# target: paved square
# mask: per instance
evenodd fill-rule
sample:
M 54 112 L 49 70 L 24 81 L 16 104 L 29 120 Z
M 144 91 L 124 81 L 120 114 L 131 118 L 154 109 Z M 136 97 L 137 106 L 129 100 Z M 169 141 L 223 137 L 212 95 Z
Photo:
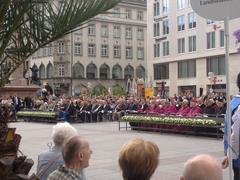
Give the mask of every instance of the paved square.
M 160 165 L 151 180 L 178 180 L 183 168 L 184 162 L 189 158 L 197 154 L 204 153 L 210 154 L 217 158 L 220 162 L 223 157 L 223 147 L 221 139 L 212 138 L 173 134 L 161 133 L 140 132 L 128 130 L 128 131 L 123 130 L 118 131 L 118 122 L 102 122 L 104 123 L 73 124 L 74 127 L 77 128 L 80 134 L 89 140 L 93 152 L 89 168 L 86 169 L 86 175 L 88 180 L 122 180 L 121 173 L 118 164 L 118 154 L 122 145 L 132 139 L 138 137 L 154 141 L 160 148 Z M 20 149 L 23 153 L 34 160 L 35 164 L 31 171 L 36 172 L 37 155 L 48 148 L 46 143 L 51 142 L 51 131 L 54 124 L 22 122 L 17 123 L 11 123 L 9 126 L 17 128 L 17 133 L 22 134 L 22 139 Z M 224 170 L 224 180 L 227 180 L 228 170 Z

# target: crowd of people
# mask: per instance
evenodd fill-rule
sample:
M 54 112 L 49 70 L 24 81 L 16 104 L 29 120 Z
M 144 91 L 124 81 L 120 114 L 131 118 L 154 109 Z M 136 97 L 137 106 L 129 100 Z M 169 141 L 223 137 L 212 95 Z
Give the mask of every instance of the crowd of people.
M 167 98 L 152 97 L 150 98 L 143 98 L 131 96 L 124 96 L 120 97 L 116 96 L 104 96 L 92 97 L 84 95 L 85 96 L 68 97 L 62 96 L 58 97 L 52 96 L 30 98 L 32 97 L 24 97 L 24 98 L 15 96 L 4 99 L 0 97 L 0 104 L 9 104 L 14 108 L 9 108 L 11 111 L 16 112 L 20 110 L 48 111 L 59 112 L 59 117 L 67 121 L 77 117 L 84 122 L 92 122 L 101 121 L 105 119 L 112 120 L 118 120 L 123 115 L 128 113 L 155 114 L 179 116 L 185 116 L 190 117 L 207 115 L 208 116 L 224 116 L 226 109 L 226 98 L 221 94 L 210 94 L 212 95 L 197 97 L 175 96 Z
M 93 152 L 88 141 L 79 134 L 75 128 L 66 122 L 56 124 L 53 128 L 52 138 L 54 143 L 54 146 L 46 152 L 42 153 L 38 156 L 37 174 L 40 180 L 81 180 L 85 180 L 88 178 L 83 170 L 89 166 L 89 160 Z M 158 145 L 154 142 L 138 138 L 136 138 L 123 145 L 120 151 L 118 159 L 119 166 L 122 172 L 122 176 L 124 180 L 150 180 L 153 174 L 159 165 L 160 151 Z M 180 180 L 223 180 L 222 168 L 220 163 L 212 156 L 205 154 L 201 154 L 187 160 L 183 168 L 183 172 L 179 179 Z

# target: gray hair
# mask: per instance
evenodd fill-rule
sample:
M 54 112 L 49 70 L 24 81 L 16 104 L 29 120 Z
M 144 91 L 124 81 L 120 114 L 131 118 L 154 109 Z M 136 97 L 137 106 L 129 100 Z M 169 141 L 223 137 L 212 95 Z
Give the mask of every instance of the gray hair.
M 79 133 L 77 131 L 73 126 L 66 122 L 62 123 L 57 123 L 57 124 L 53 126 L 52 134 L 52 138 L 55 145 L 58 145 L 62 146 L 66 141 L 74 136 L 75 136 Z

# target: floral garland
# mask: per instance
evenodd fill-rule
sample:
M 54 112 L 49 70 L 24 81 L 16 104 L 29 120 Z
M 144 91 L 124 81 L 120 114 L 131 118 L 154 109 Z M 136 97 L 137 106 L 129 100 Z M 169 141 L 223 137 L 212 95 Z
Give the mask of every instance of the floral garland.
M 160 124 L 164 124 L 181 125 L 199 126 L 214 126 L 218 125 L 216 122 L 216 121 L 208 119 L 187 118 L 173 117 L 169 117 L 151 116 L 140 116 L 126 115 L 122 117 L 122 119 L 123 121 L 132 122 L 156 123 Z
M 17 114 L 17 116 L 26 117 L 43 117 L 52 118 L 56 117 L 56 113 L 54 112 L 49 112 L 33 111 L 18 111 Z

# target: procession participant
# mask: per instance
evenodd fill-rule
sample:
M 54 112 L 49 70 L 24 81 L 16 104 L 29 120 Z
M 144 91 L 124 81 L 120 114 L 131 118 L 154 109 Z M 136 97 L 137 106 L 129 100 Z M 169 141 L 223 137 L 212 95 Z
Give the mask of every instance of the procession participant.
M 186 116 L 189 112 L 191 108 L 189 106 L 189 101 L 186 99 L 185 98 L 182 102 L 182 106 L 181 107 L 176 114 L 176 115 L 181 116 Z
M 176 102 L 174 98 L 170 98 L 169 101 L 166 101 L 166 105 L 165 112 L 166 115 L 175 115 L 177 112 L 176 106 Z
M 191 109 L 190 110 L 187 114 L 188 117 L 194 117 L 201 114 L 202 113 L 202 109 L 198 106 L 197 101 L 194 99 L 193 98 L 190 102 L 190 107 Z
M 207 98 L 204 100 L 204 104 L 205 106 L 203 110 L 203 114 L 205 114 L 209 116 L 209 115 L 212 116 L 210 115 L 215 115 L 216 113 L 215 102 L 212 98 L 208 99 L 210 98 Z
M 231 147 L 233 152 L 232 155 L 232 164 L 234 175 L 234 180 L 239 180 L 240 178 L 240 148 L 239 150 L 240 143 L 239 145 L 240 137 L 239 133 L 240 123 L 240 94 L 234 96 L 230 103 L 230 109 L 232 117 L 231 118 L 232 127 L 230 128 L 232 129 L 231 136 L 231 143 L 232 147 Z M 227 151 L 229 146 L 229 142 L 227 140 L 227 120 L 225 117 L 224 130 L 224 154 L 225 156 L 222 162 L 222 164 L 223 168 L 227 168 L 229 164 L 228 160 Z M 237 85 L 239 89 L 239 93 L 240 91 L 240 72 L 237 77 Z
M 216 101 L 217 109 L 216 108 L 216 113 L 218 117 L 220 116 L 224 117 L 223 116 L 226 112 L 226 104 L 223 97 L 218 97 Z

